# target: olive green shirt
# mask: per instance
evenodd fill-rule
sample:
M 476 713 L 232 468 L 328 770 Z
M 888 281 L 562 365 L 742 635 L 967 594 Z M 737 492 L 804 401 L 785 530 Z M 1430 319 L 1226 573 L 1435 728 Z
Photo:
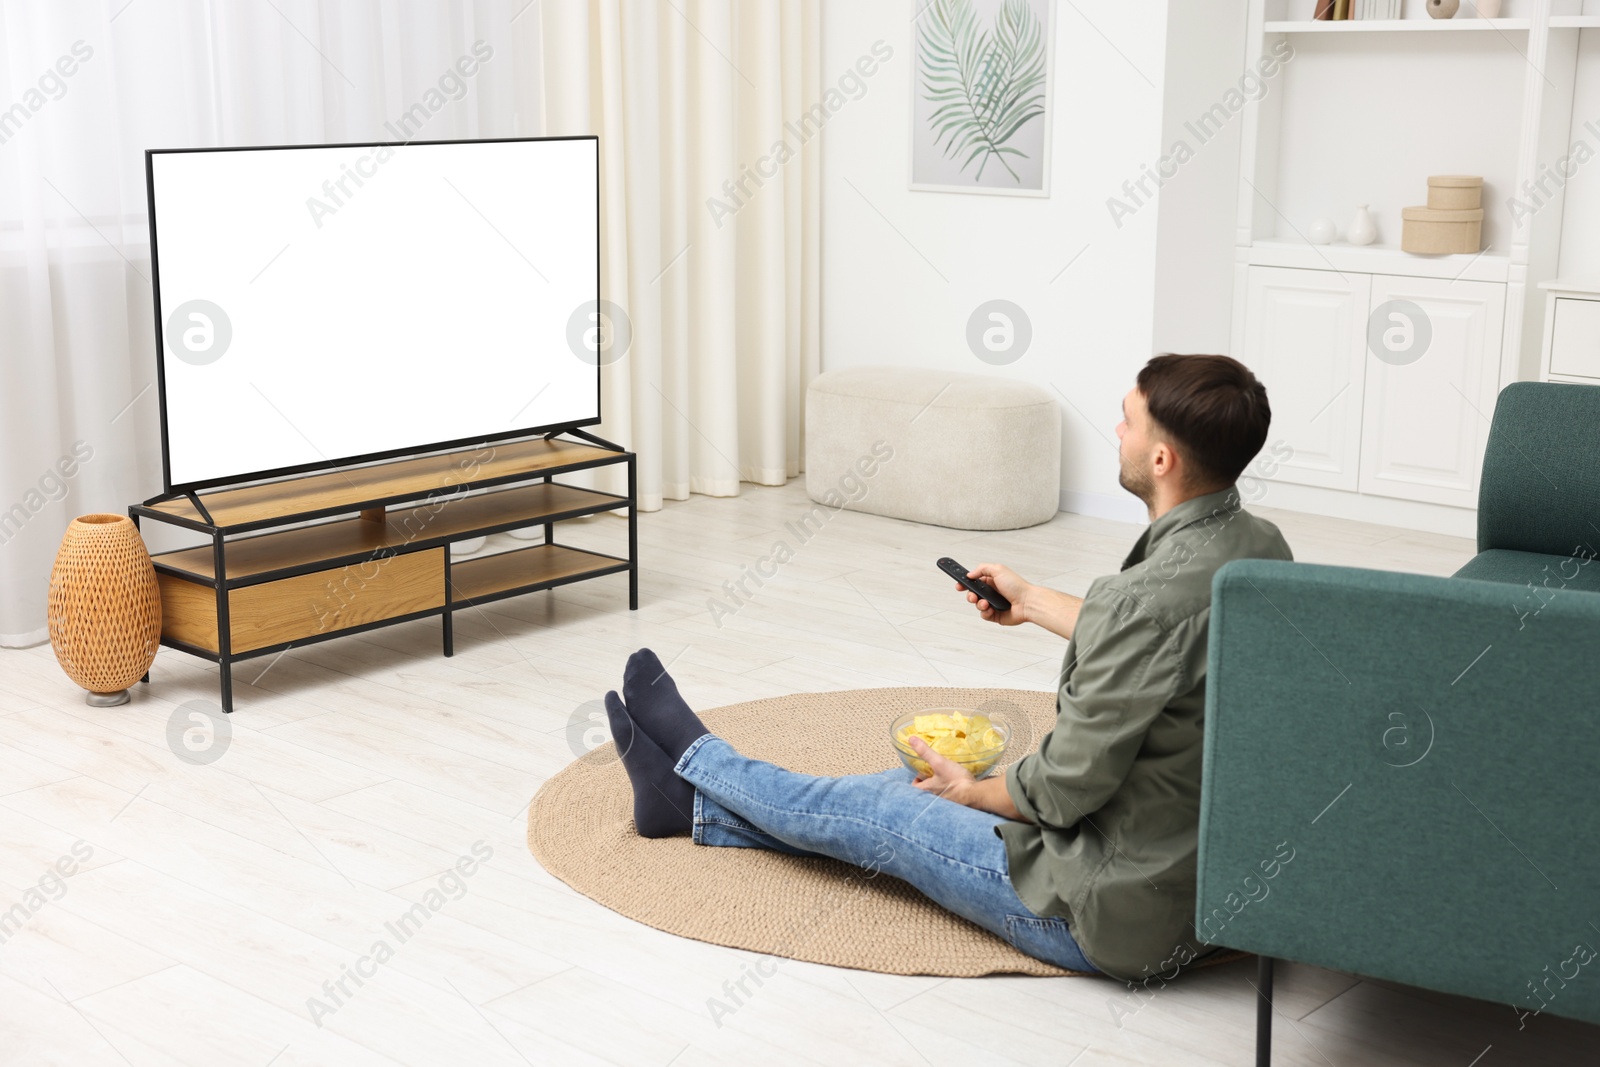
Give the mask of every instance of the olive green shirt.
M 1118 574 L 1094 580 L 1085 597 L 1063 663 L 1054 727 L 1031 753 L 1006 771 L 1008 793 L 1026 822 L 1008 821 L 995 828 L 1006 844 L 1010 877 L 1021 900 L 1036 914 L 1066 918 L 1084 955 L 1104 973 L 1133 981 L 1168 971 L 1207 951 L 1193 930 L 1209 612 L 1213 575 L 1226 561 L 1243 558 L 1292 559 L 1291 551 L 1276 527 L 1244 510 L 1236 488 L 1187 500 L 1156 519 L 1137 541 Z

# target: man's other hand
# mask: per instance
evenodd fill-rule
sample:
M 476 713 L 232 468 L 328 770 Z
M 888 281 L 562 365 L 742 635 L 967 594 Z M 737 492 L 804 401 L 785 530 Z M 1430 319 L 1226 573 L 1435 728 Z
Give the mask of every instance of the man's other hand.
M 966 804 L 965 793 L 977 779 L 963 766 L 935 751 L 922 737 L 913 735 L 908 740 L 908 745 L 928 764 L 931 774 L 917 779 L 913 784 L 919 789 L 931 792 L 958 803 Z
M 965 767 L 936 752 L 921 737 L 913 736 L 908 739 L 909 746 L 929 765 L 931 773 L 912 782 L 917 788 L 971 808 L 996 814 L 1010 820 L 1025 821 L 1009 794 L 1004 775 L 998 774 L 985 779 L 976 779 Z

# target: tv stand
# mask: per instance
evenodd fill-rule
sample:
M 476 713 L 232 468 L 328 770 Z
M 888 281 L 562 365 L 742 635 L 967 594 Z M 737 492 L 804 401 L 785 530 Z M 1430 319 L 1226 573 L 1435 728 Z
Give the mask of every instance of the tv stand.
M 157 521 L 205 534 L 211 544 L 153 555 L 162 601 L 162 644 L 219 664 L 222 710 L 233 711 L 231 665 L 241 660 L 279 653 L 294 647 L 422 618 L 441 617 L 443 653 L 453 655 L 453 613 L 459 609 L 598 577 L 627 572 L 630 611 L 638 608 L 636 455 L 579 428 L 549 435 L 197 493 L 164 494 L 127 509 L 134 522 Z M 626 558 L 555 543 L 554 528 L 562 520 L 628 508 Z M 544 542 L 499 554 L 452 561 L 451 542 L 530 526 L 543 526 Z M 619 463 L 627 464 L 627 495 L 619 496 L 556 483 L 554 476 Z

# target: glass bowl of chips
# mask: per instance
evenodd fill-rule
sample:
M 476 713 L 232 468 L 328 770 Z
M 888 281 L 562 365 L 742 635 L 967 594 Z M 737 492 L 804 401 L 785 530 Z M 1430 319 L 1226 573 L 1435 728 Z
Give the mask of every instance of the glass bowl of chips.
M 1011 736 L 1010 724 L 1002 717 L 967 708 L 935 707 L 900 715 L 890 725 L 891 742 L 902 763 L 921 777 L 930 776 L 929 764 L 918 755 L 908 742 L 912 736 L 920 736 L 932 750 L 961 765 L 976 777 L 983 777 L 999 760 Z

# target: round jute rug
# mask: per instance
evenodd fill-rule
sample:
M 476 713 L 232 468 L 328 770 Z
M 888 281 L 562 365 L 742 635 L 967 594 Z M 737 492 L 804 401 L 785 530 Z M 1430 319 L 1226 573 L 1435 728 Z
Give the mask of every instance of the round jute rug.
M 1030 958 L 996 936 L 944 910 L 906 882 L 831 859 L 796 857 L 757 849 L 700 847 L 686 837 L 650 840 L 638 836 L 633 829 L 631 790 L 612 743 L 589 751 L 543 785 L 529 807 L 528 845 L 536 860 L 563 882 L 616 912 L 660 930 L 706 942 L 791 959 L 895 974 L 967 977 L 998 973 L 1056 976 L 1080 974 Z M 1007 717 L 1014 730 L 1002 767 L 1032 751 L 1054 723 L 1054 693 L 1003 689 L 893 688 L 795 694 L 741 703 L 699 713 L 709 728 L 745 754 L 806 773 L 833 775 L 878 772 L 898 763 L 888 740 L 888 724 L 902 712 L 933 707 L 975 708 Z M 1247 954 L 1226 951 L 1195 965 L 1221 963 Z

